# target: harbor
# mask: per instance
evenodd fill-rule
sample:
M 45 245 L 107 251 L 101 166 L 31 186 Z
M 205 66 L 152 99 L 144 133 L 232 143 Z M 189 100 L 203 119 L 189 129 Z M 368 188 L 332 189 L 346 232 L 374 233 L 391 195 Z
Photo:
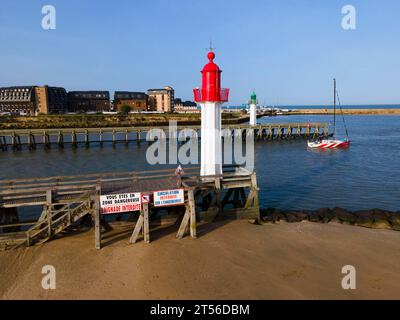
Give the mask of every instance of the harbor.
M 315 300 L 400 299 L 400 160 L 400 99 L 398 87 L 398 58 L 395 42 L 400 4 L 367 2 L 350 4 L 301 1 L 295 5 L 276 1 L 229 2 L 124 2 L 117 5 L 90 0 L 77 4 L 58 1 L 47 5 L 33 1 L 23 5 L 6 0 L 0 26 L 4 39 L 3 62 L 0 80 L 0 300 L 102 300 L 103 307 L 96 311 L 112 310 L 114 318 L 116 309 L 107 307 L 107 299 L 128 300 L 135 316 L 143 318 L 213 318 L 222 316 L 255 319 L 260 311 L 263 318 L 277 303 L 250 300 Z M 279 311 L 298 310 L 280 302 L 275 306 Z M 32 314 L 32 307 L 20 309 Z

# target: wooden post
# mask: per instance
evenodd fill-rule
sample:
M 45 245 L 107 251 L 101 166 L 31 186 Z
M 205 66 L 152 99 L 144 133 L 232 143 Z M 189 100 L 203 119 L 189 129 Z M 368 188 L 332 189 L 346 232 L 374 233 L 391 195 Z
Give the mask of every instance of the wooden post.
M 6 151 L 7 149 L 7 141 L 5 136 L 2 137 L 3 143 L 2 142 L 3 148 L 3 150 Z
M 75 130 L 73 130 L 71 134 L 71 138 L 72 146 L 76 147 L 77 145 L 77 136 Z
M 183 238 L 184 235 L 187 229 L 189 222 L 190 218 L 189 207 L 188 209 L 189 204 L 187 202 L 186 206 L 186 210 L 180 226 L 177 234 L 176 237 L 180 239 Z
M 192 238 L 197 238 L 196 224 L 195 203 L 194 195 L 194 191 L 191 189 L 192 190 L 188 190 L 188 200 L 186 204 L 186 210 L 180 226 L 178 231 L 176 237 L 180 239 L 183 238 L 183 237 L 189 227 L 190 229 L 190 234 Z
M 147 203 L 143 203 L 142 210 L 141 210 L 133 232 L 129 241 L 129 243 L 133 244 L 136 243 L 136 242 L 141 231 L 143 230 L 144 242 L 149 244 L 150 240 L 149 229 L 149 212 L 148 208 L 149 204 Z
M 64 139 L 63 134 L 60 130 L 58 133 L 58 144 L 60 148 L 63 148 L 64 146 Z
M 89 141 L 90 143 L 89 138 L 89 134 L 88 130 L 85 130 L 85 144 L 87 148 L 89 145 Z
M 51 237 L 52 233 L 52 212 L 51 208 L 52 202 L 52 190 L 50 189 L 49 188 L 46 192 L 46 207 L 47 215 L 48 233 L 48 237 Z
M 142 211 L 141 211 L 137 221 L 135 225 L 134 231 L 133 232 L 129 241 L 130 245 L 131 244 L 137 243 L 136 242 L 141 231 L 143 226 L 144 216 Z
M 143 222 L 143 226 L 144 242 L 146 243 L 150 243 L 149 226 L 149 216 L 148 203 L 145 203 L 141 206 L 143 206 L 143 214 L 144 218 Z
M 188 206 L 190 218 L 190 234 L 192 238 L 196 239 L 197 237 L 196 220 L 195 205 L 194 192 L 193 190 L 189 190 L 188 193 Z
M 95 248 L 97 249 L 101 249 L 101 234 L 100 215 L 100 202 L 101 186 L 99 185 L 97 186 L 96 187 L 96 191 L 94 201 L 95 201 L 94 206 L 94 211 L 95 229 Z
M 137 132 L 137 136 L 136 141 L 137 139 L 137 144 L 141 145 L 140 144 L 141 140 L 141 132 L 139 129 Z
M 36 143 L 35 136 L 36 135 L 32 134 L 32 149 L 35 149 L 36 147 Z
M 31 149 L 32 149 L 32 144 L 31 137 L 31 135 L 32 137 L 31 132 L 28 132 L 27 138 L 28 148 Z
M 47 147 L 47 138 L 46 131 L 43 131 L 43 133 L 42 142 L 45 147 L 46 149 Z
M 128 145 L 129 141 L 128 132 L 127 128 L 125 131 L 125 144 Z
M 103 144 L 103 131 L 104 130 L 100 129 L 99 134 L 99 139 L 100 145 L 102 148 Z
M 20 151 L 22 149 L 22 145 L 20 136 L 18 134 L 17 139 L 17 147 Z
M 16 135 L 15 132 L 13 132 L 12 137 L 12 145 L 14 150 L 17 149 L 18 146 L 17 145 Z
M 112 143 L 114 147 L 116 144 L 116 134 L 115 129 L 113 129 L 112 134 Z

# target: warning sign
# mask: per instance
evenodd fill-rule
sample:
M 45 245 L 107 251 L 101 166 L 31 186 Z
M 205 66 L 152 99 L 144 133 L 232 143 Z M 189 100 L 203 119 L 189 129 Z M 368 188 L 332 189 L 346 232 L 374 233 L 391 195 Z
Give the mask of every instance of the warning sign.
M 150 195 L 148 194 L 142 194 L 142 204 L 149 203 L 150 201 Z
M 170 190 L 167 190 L 157 191 L 153 193 L 154 202 L 154 206 L 156 207 L 165 206 L 170 206 L 184 204 L 184 190 L 182 189 L 174 189 Z
M 102 214 L 111 214 L 127 212 L 133 211 L 137 211 L 141 210 L 141 193 L 125 193 L 121 194 L 100 195 L 100 206 Z

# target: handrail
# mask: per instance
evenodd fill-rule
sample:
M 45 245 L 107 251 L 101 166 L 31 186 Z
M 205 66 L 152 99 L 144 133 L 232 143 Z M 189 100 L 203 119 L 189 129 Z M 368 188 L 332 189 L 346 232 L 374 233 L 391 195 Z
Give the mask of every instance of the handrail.
M 79 178 L 89 178 L 91 177 L 99 179 L 110 176 L 122 176 L 131 175 L 135 174 L 140 175 L 151 173 L 155 173 L 160 172 L 158 173 L 169 172 L 174 172 L 175 169 L 171 169 L 166 169 L 153 170 L 143 171 L 133 171 L 119 172 L 97 173 L 80 175 L 62 176 L 55 176 L 39 178 L 22 179 L 4 180 L 0 180 L 0 189 L 2 184 L 10 184 L 30 182 L 39 181 L 59 180 L 63 180 Z M 199 170 L 200 167 L 196 166 L 197 167 L 188 167 L 184 169 L 186 171 Z M 78 181 L 70 181 L 71 183 L 75 183 Z

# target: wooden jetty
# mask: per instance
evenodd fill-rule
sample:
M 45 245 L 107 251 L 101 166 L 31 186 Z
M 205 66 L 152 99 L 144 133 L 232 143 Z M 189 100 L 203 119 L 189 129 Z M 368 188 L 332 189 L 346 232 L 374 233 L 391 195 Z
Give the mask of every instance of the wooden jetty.
M 156 219 L 156 209 L 151 195 L 158 190 L 182 189 L 184 193 L 184 201 L 181 208 L 181 215 L 176 217 L 182 219 L 176 237 L 181 238 L 188 232 L 192 238 L 197 238 L 196 225 L 198 221 L 231 217 L 253 219 L 259 219 L 258 191 L 256 174 L 241 167 L 231 165 L 224 166 L 223 175 L 202 177 L 198 176 L 199 167 L 185 167 L 185 173 L 178 177 L 173 169 L 127 172 L 90 174 L 71 176 L 48 177 L 32 179 L 0 180 L 0 247 L 6 249 L 42 243 L 56 236 L 62 236 L 66 230 L 85 217 L 90 217 L 95 229 L 95 247 L 100 249 L 102 244 L 102 232 L 111 228 L 101 211 L 100 196 L 104 194 L 139 192 L 143 195 L 148 195 L 148 201 L 143 203 L 138 211 L 135 224 L 129 242 L 134 244 L 142 235 L 145 242 L 150 242 L 150 224 L 152 219 Z M 18 209 L 23 207 L 27 208 L 35 206 L 41 208 L 42 212 L 36 219 L 24 220 L 22 215 L 18 215 Z M 167 207 L 168 212 L 175 212 L 180 210 L 171 210 Z
M 49 129 L 30 129 L 8 130 L 0 130 L 0 149 L 4 151 L 11 147 L 14 150 L 21 150 L 23 145 L 27 145 L 29 149 L 35 149 L 37 145 L 42 145 L 49 149 L 52 146 L 64 147 L 65 143 L 74 146 L 81 144 L 88 146 L 92 143 L 98 143 L 102 146 L 105 143 L 111 143 L 114 145 L 121 142 L 127 144 L 133 141 L 139 143 L 145 139 L 145 135 L 152 127 L 144 127 L 117 127 L 95 128 L 71 128 Z M 328 123 L 288 123 L 284 124 L 264 124 L 255 126 L 251 126 L 246 124 L 235 124 L 222 126 L 223 134 L 227 135 L 236 130 L 246 130 L 253 129 L 256 140 L 263 141 L 297 139 L 303 138 L 312 139 L 320 137 L 325 137 L 329 135 L 329 130 Z M 176 130 L 190 129 L 196 132 L 199 137 L 200 125 L 190 126 L 178 126 Z M 171 129 L 167 126 L 156 127 L 167 133 Z

